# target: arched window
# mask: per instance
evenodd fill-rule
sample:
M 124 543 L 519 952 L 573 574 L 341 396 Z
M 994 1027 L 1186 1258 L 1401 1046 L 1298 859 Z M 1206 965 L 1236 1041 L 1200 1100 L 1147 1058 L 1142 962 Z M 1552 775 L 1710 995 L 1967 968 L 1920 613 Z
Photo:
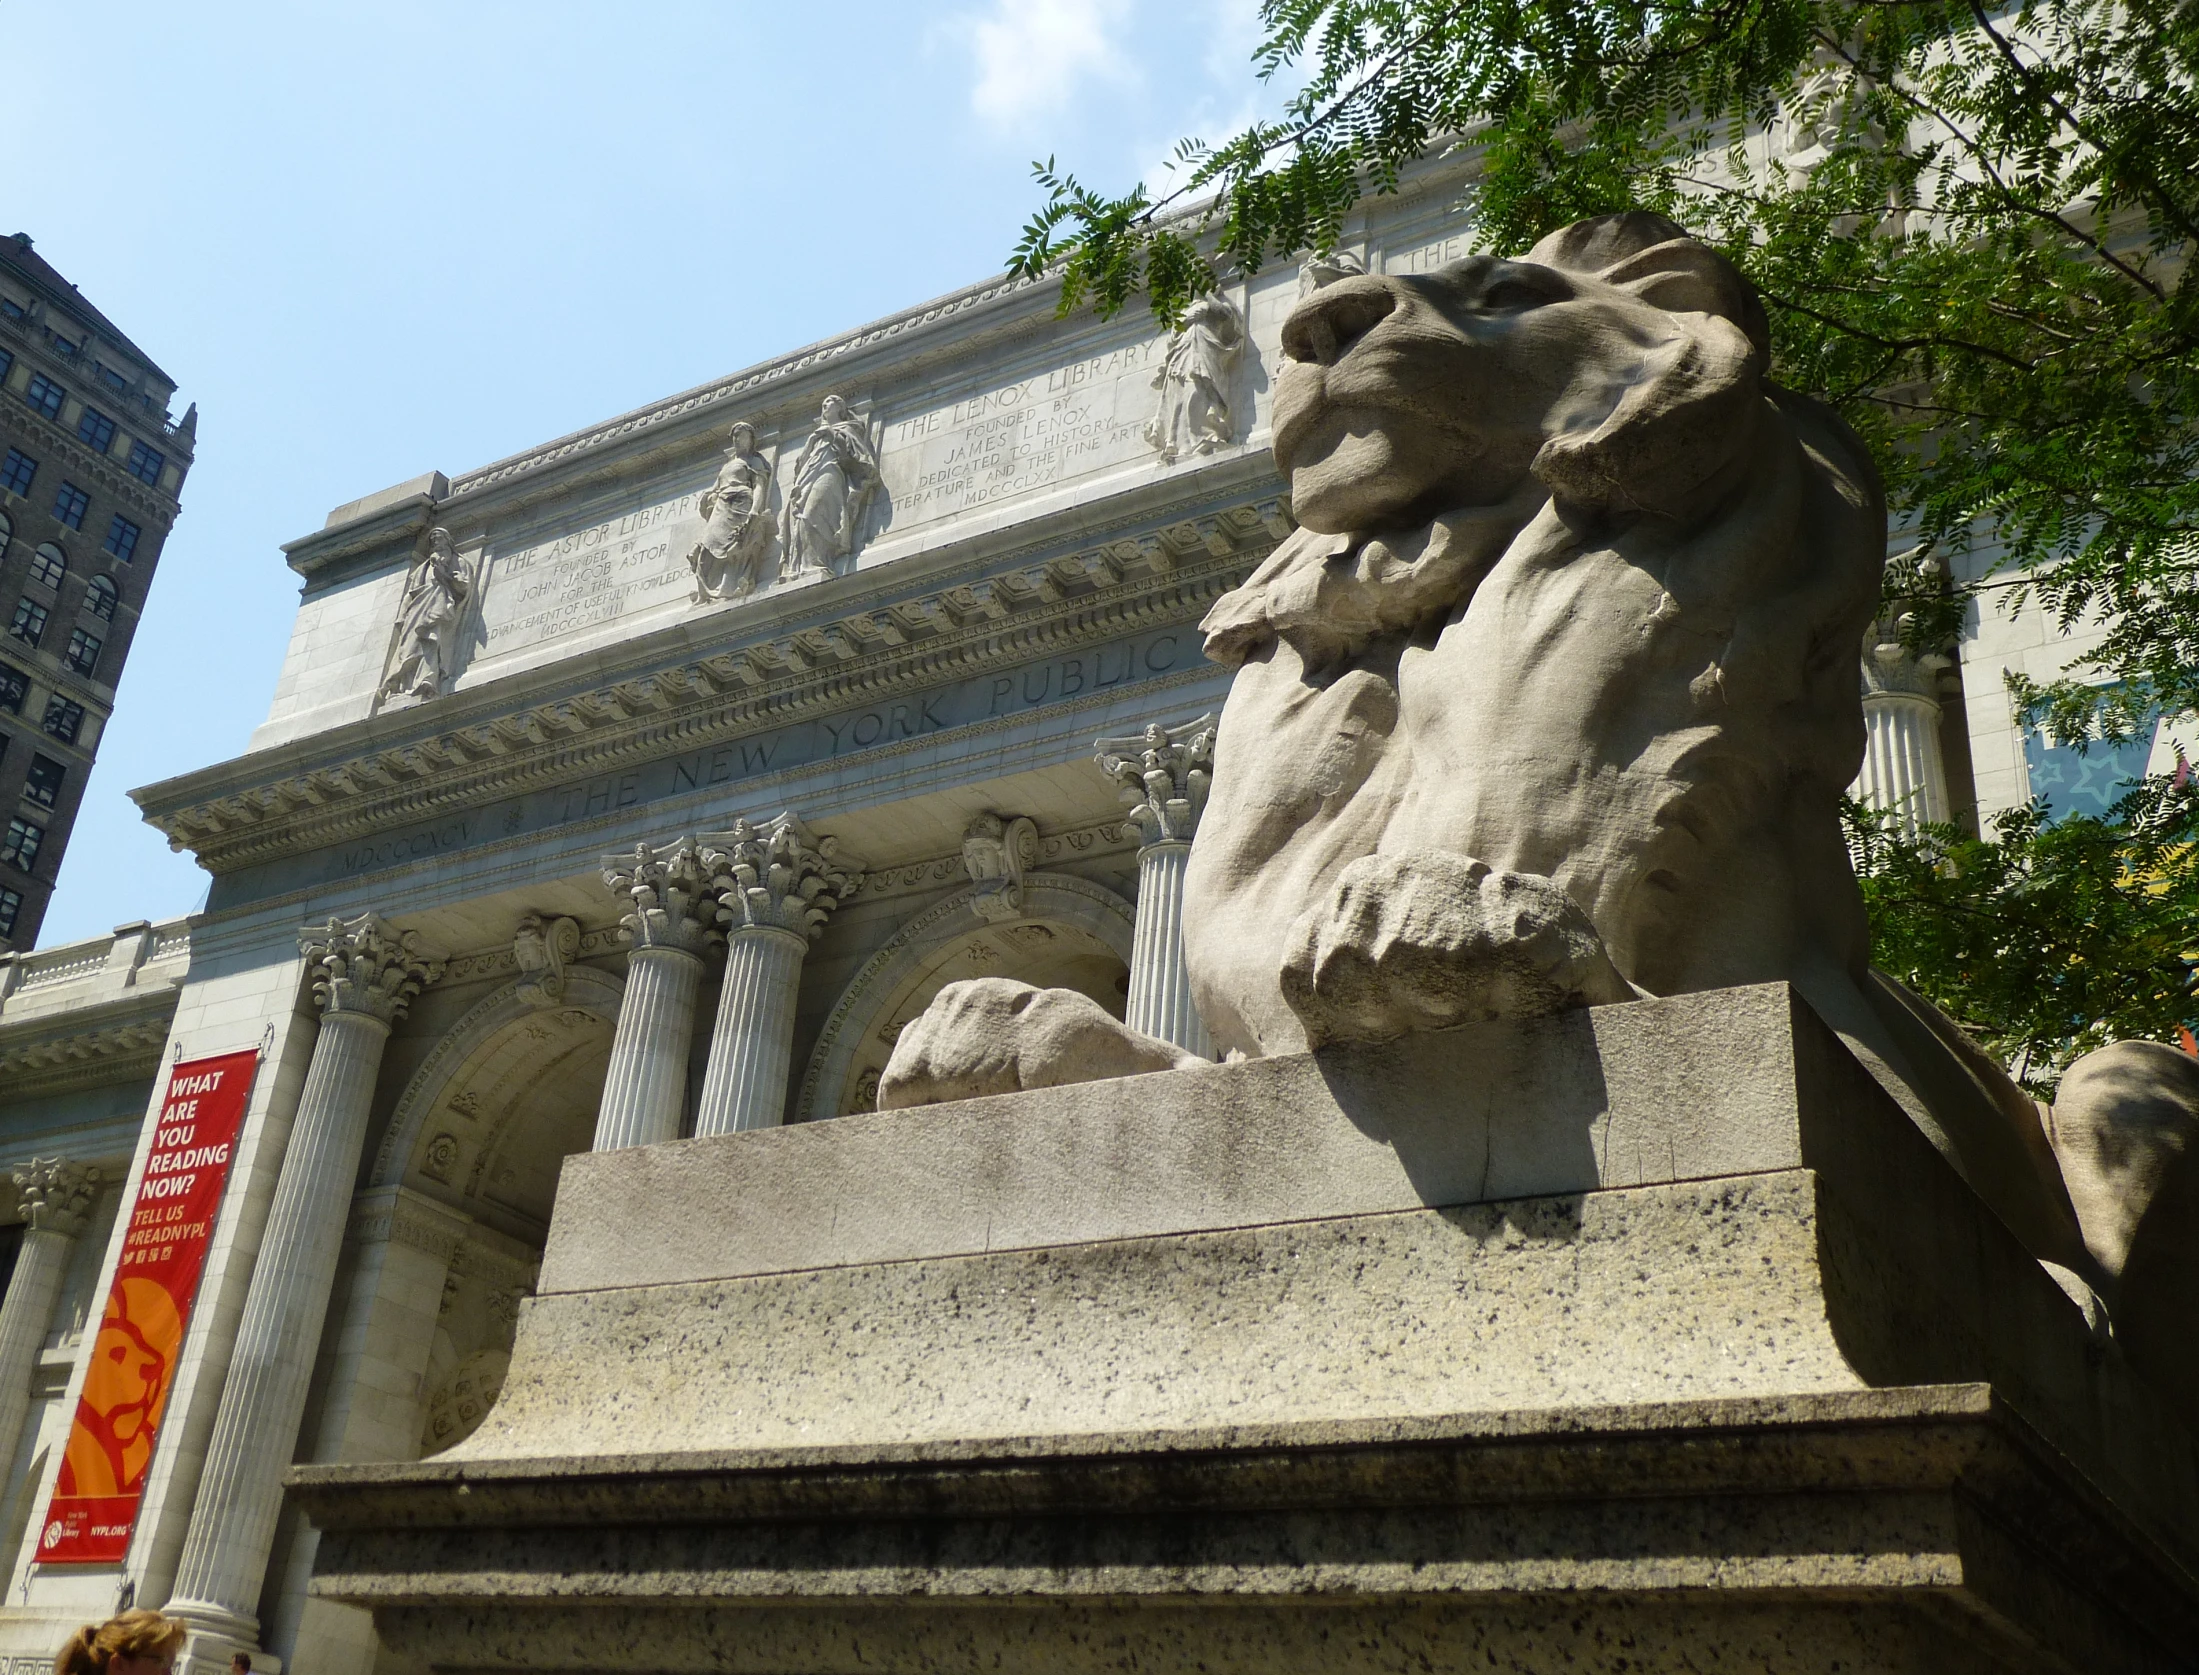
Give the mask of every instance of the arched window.
M 117 588 L 110 578 L 100 575 L 93 578 L 88 585 L 85 604 L 95 616 L 103 620 L 112 620 L 118 600 Z
M 31 579 L 48 588 L 57 588 L 66 572 L 67 566 L 66 557 L 59 548 L 50 542 L 38 547 L 31 561 Z

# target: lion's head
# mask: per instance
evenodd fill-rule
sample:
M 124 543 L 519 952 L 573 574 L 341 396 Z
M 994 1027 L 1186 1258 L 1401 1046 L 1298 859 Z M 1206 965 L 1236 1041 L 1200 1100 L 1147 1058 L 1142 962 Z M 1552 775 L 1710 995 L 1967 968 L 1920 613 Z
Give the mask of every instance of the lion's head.
M 1728 463 L 1752 405 L 1765 356 L 1764 315 L 1754 292 L 1725 259 L 1660 218 L 1636 212 L 1581 224 L 1550 236 L 1522 259 L 1474 256 L 1421 276 L 1351 277 L 1315 292 L 1286 321 L 1277 387 L 1274 456 L 1291 478 L 1295 511 L 1305 527 L 1330 533 L 1415 524 L 1447 509 L 1506 501 L 1531 477 L 1553 493 L 1587 506 L 1684 516 Z

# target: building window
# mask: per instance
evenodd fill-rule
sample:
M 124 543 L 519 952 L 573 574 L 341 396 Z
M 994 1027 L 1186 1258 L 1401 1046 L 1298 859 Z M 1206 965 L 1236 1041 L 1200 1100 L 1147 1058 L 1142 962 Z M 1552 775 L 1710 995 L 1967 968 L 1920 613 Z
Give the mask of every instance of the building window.
M 42 723 L 43 731 L 63 743 L 74 744 L 78 738 L 85 712 L 81 705 L 57 695 L 50 697 Z M 21 689 L 19 685 L 16 706 L 19 710 Z
M 15 637 L 34 647 L 38 644 L 47 620 L 46 608 L 26 598 L 19 599 L 8 631 Z
M 6 549 L 12 537 L 13 531 L 12 522 L 4 513 L 0 513 L 0 558 L 4 558 Z
M 0 663 L 0 707 L 12 713 L 20 713 L 21 707 L 28 690 L 28 679 L 23 673 Z
M 0 382 L 3 382 L 12 369 L 14 358 L 12 353 L 5 351 L 0 351 Z
M 128 389 L 128 380 L 119 372 L 103 366 L 100 370 L 103 381 L 113 390 L 126 393 Z
M 29 801 L 50 810 L 56 804 L 66 777 L 65 765 L 42 754 L 34 754 L 32 762 L 26 774 L 23 794 Z
M 36 460 L 11 447 L 0 467 L 0 486 L 19 495 L 27 495 L 37 468 Z
M 40 545 L 34 554 L 31 563 L 31 580 L 45 587 L 57 589 L 66 572 L 66 560 L 60 549 L 50 543 Z
M 50 341 L 56 350 L 65 357 L 73 357 L 80 351 L 81 342 L 70 340 L 56 333 L 49 332 Z
M 45 835 L 44 828 L 22 818 L 11 818 L 5 841 L 0 844 L 0 861 L 11 864 L 26 872 L 32 869 Z
M 84 603 L 94 616 L 102 620 L 112 620 L 118 601 L 118 591 L 112 580 L 105 576 L 95 576 L 88 585 Z
M 71 529 L 80 529 L 88 506 L 88 494 L 76 486 L 65 481 L 57 493 L 53 508 L 53 517 Z
M 104 549 L 125 563 L 132 561 L 141 532 L 140 526 L 117 514 L 112 520 L 104 544 Z
M 95 670 L 103 642 L 80 628 L 72 631 L 66 655 L 68 663 L 77 671 L 88 676 Z
M 13 936 L 23 899 L 18 892 L 0 887 L 0 936 Z
M 127 464 L 127 468 L 131 474 L 149 485 L 157 486 L 165 460 L 164 455 L 140 441 L 133 441 Z
M 110 446 L 116 430 L 116 421 L 86 405 L 80 416 L 78 428 L 79 439 L 98 453 L 105 454 Z
M 48 419 L 58 419 L 65 393 L 64 387 L 40 374 L 32 377 L 26 390 L 25 399 L 28 405 Z
M 0 315 L 10 319 L 22 320 L 27 316 L 24 306 L 9 298 L 0 298 Z

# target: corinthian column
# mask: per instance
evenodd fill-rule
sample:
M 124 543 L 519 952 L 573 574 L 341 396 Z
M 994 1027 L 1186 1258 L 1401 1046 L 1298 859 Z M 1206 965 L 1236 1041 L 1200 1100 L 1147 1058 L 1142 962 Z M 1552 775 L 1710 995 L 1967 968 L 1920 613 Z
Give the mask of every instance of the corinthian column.
M 1095 740 L 1097 765 L 1118 783 L 1140 841 L 1138 895 L 1125 1022 L 1134 1028 L 1207 1058 L 1213 1057 L 1213 1043 L 1192 1001 L 1183 951 L 1183 890 L 1190 851 L 1210 786 L 1216 730 L 1213 715 L 1174 727 L 1151 724 L 1138 736 Z
M 700 841 L 720 902 L 718 917 L 727 928 L 726 969 L 698 1111 L 697 1134 L 717 1134 L 778 1125 L 782 1119 L 791 1059 L 796 1001 L 803 958 L 838 904 L 856 890 L 861 874 L 838 863 L 834 838 L 813 838 L 796 814 L 785 811 L 760 828 L 743 819 L 728 833 L 703 835 Z
M 392 1025 L 442 966 L 423 957 L 411 933 L 399 934 L 372 912 L 300 938 L 322 1022 L 297 1107 L 233 1349 L 168 1610 L 213 1637 L 247 1643 L 257 1640 L 256 1616 L 282 1496 L 282 1478 L 293 1457 L 310 1375 L 324 1324 L 380 1062 Z
M 602 874 L 606 887 L 629 902 L 620 933 L 630 945 L 629 965 L 592 1149 L 600 1151 L 677 1139 L 684 1107 L 687 1065 L 705 953 L 714 935 L 715 903 L 694 842 L 685 839 L 665 850 L 639 843 L 630 857 L 605 857 Z
M 1950 818 L 1940 737 L 1941 710 L 1936 693 L 1938 672 L 1947 666 L 1947 659 L 1937 655 L 1916 656 L 1892 640 L 1868 645 L 1862 660 L 1863 708 L 1867 732 L 1866 756 L 1851 793 L 1859 801 L 1900 818 L 1912 831 L 1918 824 L 1943 822 Z
M 60 1159 L 35 1159 L 11 1172 L 24 1223 L 21 1247 L 0 1308 L 0 1449 L 12 1460 L 29 1405 L 31 1382 L 76 1238 L 83 1230 L 101 1175 L 96 1168 Z

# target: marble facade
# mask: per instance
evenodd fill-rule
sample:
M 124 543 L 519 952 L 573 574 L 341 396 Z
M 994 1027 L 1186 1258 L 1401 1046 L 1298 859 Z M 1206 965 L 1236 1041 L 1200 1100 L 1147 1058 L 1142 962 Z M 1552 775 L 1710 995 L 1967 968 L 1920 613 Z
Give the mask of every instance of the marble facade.
M 1281 320 L 1318 275 L 1285 266 L 1232 286 L 1182 335 L 1143 318 L 1056 320 L 1050 286 L 989 281 L 465 474 L 432 473 L 349 503 L 284 551 L 304 591 L 270 714 L 242 756 L 136 792 L 146 816 L 213 875 L 206 909 L 186 923 L 124 926 L 110 940 L 0 959 L 0 1165 L 13 1171 L 24 1245 L 0 1314 L 0 1422 L 10 1453 L 0 1675 L 28 1675 L 68 1630 L 126 1596 L 191 1618 L 190 1669 L 225 1669 L 231 1648 L 326 1675 L 412 1668 L 356 1610 L 305 1594 L 318 1538 L 281 1487 L 290 1464 L 419 1460 L 466 1440 L 499 1392 L 568 1156 L 869 1111 L 895 1040 L 950 980 L 991 976 L 1075 991 L 1189 1053 L 1213 1050 L 1184 987 L 1180 898 L 1229 672 L 1201 657 L 1196 623 L 1295 528 L 1268 446 Z M 145 1168 L 163 1063 L 260 1045 L 264 1056 L 127 1562 L 115 1568 L 41 1566 L 36 1548 L 95 1313 L 116 1267 L 115 1215 Z M 1333 274 L 1423 272 L 1461 255 L 1449 165 L 1357 218 Z M 1887 761 L 1949 797 L 1935 726 L 1945 679 L 1888 680 Z

